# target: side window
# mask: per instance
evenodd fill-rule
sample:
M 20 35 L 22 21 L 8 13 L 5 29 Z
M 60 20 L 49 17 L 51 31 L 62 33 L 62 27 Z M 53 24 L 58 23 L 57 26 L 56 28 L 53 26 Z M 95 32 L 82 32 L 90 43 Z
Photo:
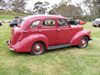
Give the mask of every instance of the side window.
M 40 20 L 38 20 L 34 21 L 31 25 L 30 28 L 33 28 L 37 26 L 40 22 Z
M 59 26 L 67 26 L 68 25 L 66 20 L 64 19 L 58 19 L 58 22 Z
M 46 19 L 43 23 L 44 26 L 54 26 L 55 24 L 55 20 L 53 19 Z

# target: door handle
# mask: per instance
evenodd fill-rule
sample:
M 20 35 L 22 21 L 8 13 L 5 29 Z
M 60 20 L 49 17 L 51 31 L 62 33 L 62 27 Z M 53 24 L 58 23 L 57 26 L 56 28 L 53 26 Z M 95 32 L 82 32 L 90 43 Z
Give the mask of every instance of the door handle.
M 61 29 L 57 29 L 57 31 L 61 31 Z
M 42 32 L 42 30 L 38 30 L 38 32 Z

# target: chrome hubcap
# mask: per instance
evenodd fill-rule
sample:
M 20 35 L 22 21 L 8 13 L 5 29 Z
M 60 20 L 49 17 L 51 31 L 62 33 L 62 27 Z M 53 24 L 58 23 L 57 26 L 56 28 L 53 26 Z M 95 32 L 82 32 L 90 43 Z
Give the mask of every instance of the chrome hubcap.
M 86 40 L 84 38 L 81 42 L 81 46 L 84 47 L 86 46 Z
M 36 51 L 40 51 L 41 49 L 42 48 L 38 45 L 36 45 Z
M 33 48 L 33 52 L 36 54 L 41 54 L 43 51 L 43 45 L 40 43 L 36 43 Z

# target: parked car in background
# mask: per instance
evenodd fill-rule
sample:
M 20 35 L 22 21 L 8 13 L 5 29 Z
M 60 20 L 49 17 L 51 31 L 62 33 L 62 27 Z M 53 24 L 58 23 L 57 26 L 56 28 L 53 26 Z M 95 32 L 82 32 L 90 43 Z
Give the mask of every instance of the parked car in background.
M 2 22 L 0 20 L 0 26 L 2 26 Z
M 82 20 L 78 19 L 74 20 L 73 18 L 68 18 L 68 22 L 72 25 L 84 25 L 86 22 Z
M 7 19 L 2 20 L 3 23 L 10 23 L 11 21 Z
M 96 27 L 100 27 L 100 18 L 97 18 L 92 22 L 92 26 Z
M 18 19 L 15 19 L 13 20 L 9 23 L 10 27 L 13 27 L 18 25 Z
M 81 25 L 84 25 L 86 22 L 80 19 L 75 20 Z
M 9 23 L 10 27 L 12 27 L 16 26 L 20 23 L 22 18 L 18 17 L 14 17 L 16 18 Z
M 73 19 L 68 19 L 69 24 L 74 25 L 79 25 L 79 22 Z
M 79 25 L 73 26 L 75 25 L 70 25 L 65 17 L 61 16 L 53 15 L 32 15 L 34 16 L 30 16 L 23 18 L 23 20 L 18 26 L 13 28 L 11 32 L 11 38 L 7 43 L 11 50 L 12 50 L 16 52 L 30 52 L 35 55 L 43 54 L 44 53 L 48 50 L 60 48 L 71 46 L 78 46 L 79 48 L 83 48 L 87 47 L 89 39 L 90 40 L 91 40 L 90 33 L 91 32 L 87 30 L 83 30 L 83 27 Z

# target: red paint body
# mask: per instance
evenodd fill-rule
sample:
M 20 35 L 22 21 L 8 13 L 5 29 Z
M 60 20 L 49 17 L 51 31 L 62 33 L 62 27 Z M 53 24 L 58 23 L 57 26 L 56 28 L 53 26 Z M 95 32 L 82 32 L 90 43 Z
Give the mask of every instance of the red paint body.
M 69 44 L 73 46 L 76 45 L 78 45 L 80 40 L 81 40 L 83 36 L 87 36 L 90 40 L 91 39 L 90 36 L 90 31 L 83 30 L 83 27 L 79 25 L 75 26 L 69 25 L 69 24 L 65 26 L 61 26 L 61 28 L 58 24 L 57 18 L 58 19 L 65 19 L 67 22 L 67 19 L 65 17 L 52 15 L 37 15 L 33 16 L 29 16 L 23 19 L 25 19 L 25 20 L 21 25 L 12 29 L 10 42 L 9 46 L 15 50 L 13 51 L 20 52 L 31 52 L 32 46 L 35 42 L 43 42 L 45 45 L 47 50 L 49 46 L 54 46 L 64 44 Z M 43 26 L 43 21 L 46 19 L 54 19 L 55 21 L 55 26 Z M 32 28 L 30 28 L 30 26 L 32 23 L 33 22 L 37 20 L 40 20 L 40 22 L 36 27 Z

